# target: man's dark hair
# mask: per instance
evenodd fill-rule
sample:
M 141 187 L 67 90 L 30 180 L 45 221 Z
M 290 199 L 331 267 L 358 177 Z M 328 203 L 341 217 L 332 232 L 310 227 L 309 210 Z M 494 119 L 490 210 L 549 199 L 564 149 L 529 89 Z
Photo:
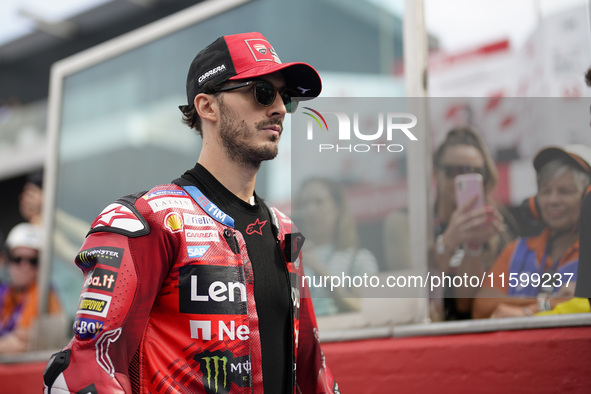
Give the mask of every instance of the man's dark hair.
M 182 122 L 191 128 L 196 130 L 197 134 L 203 138 L 202 129 L 202 121 L 196 110 L 196 109 L 193 103 L 192 103 L 183 110 Z M 209 82 L 204 85 L 203 92 L 207 94 L 215 94 L 219 93 L 216 90 L 220 85 L 215 86 L 215 85 Z
M 197 134 L 202 137 L 202 132 L 201 128 L 202 124 L 201 119 L 196 110 L 194 105 L 187 110 L 183 112 L 182 122 L 191 128 L 196 130 Z
M 590 67 L 585 74 L 585 81 L 587 85 L 587 86 L 591 87 L 591 67 Z

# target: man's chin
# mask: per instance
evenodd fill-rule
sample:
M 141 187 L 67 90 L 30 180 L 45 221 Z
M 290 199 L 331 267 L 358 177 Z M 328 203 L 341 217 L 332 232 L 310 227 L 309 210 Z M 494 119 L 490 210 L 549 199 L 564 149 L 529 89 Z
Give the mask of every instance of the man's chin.
M 260 161 L 267 161 L 272 160 L 276 158 L 278 154 L 278 150 L 274 150 L 276 151 L 269 152 L 268 151 L 266 155 L 261 155 L 260 159 L 262 160 Z
M 250 154 L 246 154 L 231 156 L 233 160 L 241 164 L 254 169 L 258 169 L 263 161 L 267 161 L 272 160 L 278 155 L 278 149 L 276 144 L 274 148 L 260 150 L 256 152 L 250 152 Z

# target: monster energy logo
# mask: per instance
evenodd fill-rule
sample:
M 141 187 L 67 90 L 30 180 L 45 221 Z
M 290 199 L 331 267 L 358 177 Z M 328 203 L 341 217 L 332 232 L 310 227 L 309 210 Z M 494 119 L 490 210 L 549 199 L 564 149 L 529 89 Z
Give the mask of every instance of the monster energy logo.
M 98 248 L 93 248 L 81 251 L 75 258 L 75 262 L 81 269 L 86 270 L 91 268 L 99 263 L 107 265 L 115 268 L 119 268 L 121 263 L 124 250 L 122 248 L 110 247 L 102 247 Z
M 233 353 L 227 350 L 222 352 L 218 351 L 211 352 L 206 351 L 194 357 L 200 364 L 200 369 L 203 375 L 203 384 L 207 393 L 216 394 L 229 393 L 231 388 L 232 383 L 240 387 L 250 387 L 250 360 L 249 356 L 233 357 Z
M 207 389 L 214 389 L 215 394 L 219 392 L 219 384 L 221 383 L 225 390 L 230 390 L 227 383 L 228 373 L 227 367 L 228 359 L 227 357 L 212 356 L 214 357 L 204 357 L 201 359 L 205 361 L 205 365 L 207 372 Z M 213 384 L 212 381 L 212 375 L 213 377 Z M 212 374 L 212 368 L 214 369 Z

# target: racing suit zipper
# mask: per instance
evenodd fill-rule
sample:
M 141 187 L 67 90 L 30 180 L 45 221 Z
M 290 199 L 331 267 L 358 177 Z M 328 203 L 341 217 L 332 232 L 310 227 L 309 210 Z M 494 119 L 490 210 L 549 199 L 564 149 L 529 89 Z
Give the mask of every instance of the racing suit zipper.
M 240 252 L 238 243 L 233 233 L 230 229 L 227 228 L 223 230 L 223 235 L 226 240 L 226 241 L 230 248 L 235 254 L 239 254 Z
M 285 274 L 288 287 L 289 307 L 290 322 L 289 343 L 289 352 L 290 358 L 289 363 L 291 366 L 288 375 L 288 380 L 290 383 L 290 393 L 295 391 L 296 384 L 294 371 L 296 366 L 295 361 L 296 357 L 294 347 L 294 318 L 295 314 L 294 309 L 294 301 L 291 294 L 292 290 L 291 280 L 285 257 L 283 257 L 284 262 L 283 269 Z M 228 229 L 224 229 L 223 234 L 230 248 L 234 253 L 239 254 L 240 252 L 237 240 L 232 230 Z M 275 241 L 277 249 L 281 256 L 285 256 L 281 249 L 280 242 L 278 238 L 278 234 L 275 234 Z

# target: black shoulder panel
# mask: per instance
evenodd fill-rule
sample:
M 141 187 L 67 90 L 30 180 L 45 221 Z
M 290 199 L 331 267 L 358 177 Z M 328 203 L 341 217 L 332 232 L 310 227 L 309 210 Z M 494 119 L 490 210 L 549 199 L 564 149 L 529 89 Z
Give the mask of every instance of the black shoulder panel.
M 70 361 L 71 349 L 66 349 L 66 350 L 53 354 L 50 359 L 47 365 L 43 374 L 44 385 L 48 387 L 48 392 L 51 392 L 51 388 L 53 384 L 59 375 L 68 367 Z
M 137 193 L 131 194 L 120 198 L 105 208 L 99 215 L 92 224 L 88 235 L 98 232 L 110 232 L 120 234 L 129 237 L 138 237 L 146 235 L 150 233 L 150 227 L 148 223 L 135 207 L 135 201 L 147 192 L 143 191 Z

